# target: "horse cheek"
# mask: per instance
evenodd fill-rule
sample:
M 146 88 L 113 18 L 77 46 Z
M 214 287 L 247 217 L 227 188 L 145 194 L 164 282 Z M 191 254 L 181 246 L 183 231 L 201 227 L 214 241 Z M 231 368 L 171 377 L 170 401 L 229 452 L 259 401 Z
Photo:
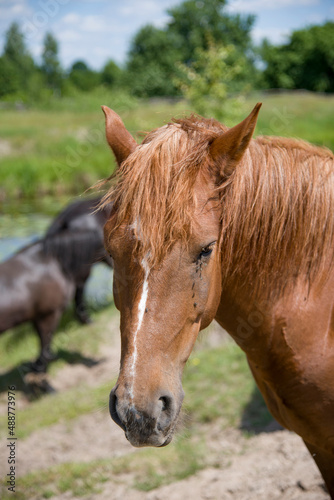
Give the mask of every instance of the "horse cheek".
M 209 287 L 208 295 L 206 304 L 202 318 L 201 323 L 200 330 L 208 327 L 215 317 L 220 303 L 222 290 L 221 275 L 220 265 L 217 259 L 213 264 L 212 269 L 210 272 L 211 277 Z

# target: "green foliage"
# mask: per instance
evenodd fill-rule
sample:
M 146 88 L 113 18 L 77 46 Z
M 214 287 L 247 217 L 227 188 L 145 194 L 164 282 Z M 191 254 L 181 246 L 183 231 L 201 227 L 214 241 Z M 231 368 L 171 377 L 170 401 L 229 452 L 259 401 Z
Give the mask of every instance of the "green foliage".
M 76 88 L 86 92 L 90 91 L 97 87 L 99 83 L 100 78 L 98 73 L 90 69 L 84 61 L 78 61 L 73 64 L 69 73 L 69 80 Z
M 159 29 L 149 25 L 141 29 L 133 40 L 129 54 L 127 68 L 129 87 L 134 94 L 140 96 L 167 96 L 178 95 L 180 86 L 174 83 L 180 79 L 179 64 L 188 65 L 195 63 L 198 54 L 202 51 L 209 50 L 209 39 L 215 44 L 235 46 L 240 53 L 244 53 L 251 48 L 250 41 L 250 31 L 254 21 L 254 17 L 228 14 L 224 11 L 226 0 L 217 0 L 199 1 L 191 0 L 184 3 L 167 11 L 172 18 L 165 29 Z M 246 67 L 253 64 L 244 57 Z
M 0 59 L 0 97 L 12 94 L 18 92 L 20 88 L 20 76 L 19 72 L 15 63 L 6 56 L 2 56 Z
M 129 88 L 133 94 L 140 97 L 157 96 L 166 95 L 171 96 L 176 94 L 176 89 L 173 83 L 176 62 L 180 59 L 178 48 L 178 42 L 177 37 L 171 36 L 165 31 L 148 25 L 139 31 L 133 40 L 128 59 L 126 81 Z
M 122 70 L 120 68 L 114 61 L 110 59 L 104 66 L 102 69 L 101 74 L 101 83 L 107 86 L 108 87 L 116 87 L 120 85 L 121 81 L 122 74 Z
M 21 32 L 18 24 L 14 22 L 7 31 L 5 36 L 5 40 L 3 56 L 7 58 L 15 64 L 22 77 L 27 76 L 27 72 L 31 72 L 34 67 L 34 63 L 32 59 L 25 46 L 24 36 Z
M 328 22 L 321 26 L 312 26 L 305 29 L 296 31 L 291 34 L 290 39 L 286 44 L 279 46 L 273 46 L 267 41 L 264 42 L 260 51 L 263 59 L 267 65 L 263 75 L 264 81 L 264 85 L 273 88 L 305 89 L 315 91 L 330 92 L 334 92 L 334 22 Z
M 208 49 L 197 49 L 195 53 L 195 61 L 189 66 L 183 64 L 179 66 L 183 73 L 183 78 L 177 82 L 181 89 L 183 94 L 189 101 L 196 112 L 207 117 L 213 117 L 222 121 L 234 117 L 240 113 L 241 97 L 233 98 L 229 97 L 229 92 L 237 87 L 246 65 L 246 59 L 237 51 L 233 45 L 224 46 L 216 44 L 210 39 Z
M 58 57 L 58 44 L 56 40 L 51 33 L 46 33 L 44 40 L 44 45 L 42 57 L 42 63 L 41 70 L 45 78 L 47 86 L 55 92 L 60 93 L 62 85 L 63 76 L 62 71 Z
M 227 4 L 227 0 L 208 0 L 204 1 L 192 0 L 187 0 L 167 11 L 171 18 L 167 29 L 168 33 L 176 35 L 179 40 L 179 48 L 183 63 L 187 63 L 194 60 L 194 55 L 197 49 L 208 49 L 210 38 L 214 43 L 221 44 L 231 44 L 237 47 L 241 51 L 245 51 L 250 48 L 251 42 L 250 33 L 255 20 L 254 16 L 249 15 L 245 16 L 229 14 L 224 10 Z
M 5 41 L 3 54 L 0 60 L 0 97 L 3 96 L 18 93 L 20 90 L 25 88 L 31 76 L 36 69 L 32 58 L 25 47 L 24 36 L 21 32 L 18 23 L 13 23 L 9 28 L 5 35 Z

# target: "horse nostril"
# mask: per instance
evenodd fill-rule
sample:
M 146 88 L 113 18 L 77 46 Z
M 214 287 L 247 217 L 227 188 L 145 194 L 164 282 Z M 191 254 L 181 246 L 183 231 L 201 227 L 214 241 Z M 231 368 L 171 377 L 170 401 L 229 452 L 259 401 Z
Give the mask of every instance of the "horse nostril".
M 113 389 L 110 394 L 109 405 L 109 409 L 111 417 L 114 421 L 117 424 L 125 431 L 126 429 L 124 424 L 120 418 L 118 413 L 117 410 L 117 397 L 115 393 L 115 389 Z
M 168 412 L 171 410 L 172 406 L 172 401 L 173 401 L 171 397 L 169 396 L 163 396 L 158 399 L 161 401 L 162 401 L 162 405 L 161 412 Z
M 157 421 L 157 426 L 158 430 L 165 432 L 169 427 L 175 416 L 175 406 L 173 397 L 169 395 L 165 395 L 158 398 L 161 403 L 161 407 L 160 414 Z

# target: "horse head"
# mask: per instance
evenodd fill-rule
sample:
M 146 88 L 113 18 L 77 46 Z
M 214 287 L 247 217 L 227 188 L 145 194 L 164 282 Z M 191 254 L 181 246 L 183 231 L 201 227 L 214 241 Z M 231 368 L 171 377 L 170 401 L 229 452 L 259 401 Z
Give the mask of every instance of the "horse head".
M 220 240 L 221 232 L 222 204 L 218 186 L 224 178 L 227 183 L 235 166 L 241 159 L 248 146 L 254 130 L 259 109 L 259 104 L 244 121 L 230 130 L 214 121 L 210 133 L 205 133 L 204 122 L 193 117 L 183 122 L 177 121 L 149 134 L 138 146 L 118 115 L 106 107 L 102 107 L 106 118 L 106 137 L 118 163 L 117 182 L 110 195 L 114 202 L 111 215 L 104 228 L 106 249 L 114 260 L 114 299 L 121 316 L 121 360 L 118 380 L 110 395 L 110 413 L 115 422 L 124 429 L 127 439 L 135 446 L 165 446 L 171 441 L 184 396 L 181 379 L 184 367 L 200 330 L 208 326 L 215 316 L 219 305 L 222 289 Z

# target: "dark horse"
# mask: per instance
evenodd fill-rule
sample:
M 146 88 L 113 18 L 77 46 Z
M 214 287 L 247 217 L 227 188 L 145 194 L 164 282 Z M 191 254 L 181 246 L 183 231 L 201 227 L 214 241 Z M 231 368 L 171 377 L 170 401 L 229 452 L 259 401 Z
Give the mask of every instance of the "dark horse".
M 77 316 L 85 324 L 89 319 L 83 301 L 83 289 L 92 267 L 95 262 L 104 261 L 111 266 L 111 260 L 106 254 L 104 249 L 102 228 L 110 211 L 107 207 L 104 211 L 97 213 L 93 212 L 100 199 L 77 201 L 59 214 L 47 232 L 45 238 L 22 249 L 9 259 L 0 264 L 0 333 L 27 321 L 32 322 L 40 338 L 41 348 L 39 357 L 31 367 L 36 371 L 45 372 L 48 363 L 52 358 L 50 346 L 52 336 L 57 327 L 63 312 L 71 300 L 75 298 Z
M 116 113 L 105 107 L 107 139 L 119 164 L 115 184 L 105 198 L 105 203 L 112 199 L 114 204 L 110 218 L 105 227 L 105 243 L 114 260 L 114 301 L 121 314 L 121 362 L 119 378 L 110 396 L 110 415 L 124 430 L 129 441 L 136 446 L 164 446 L 171 441 L 183 399 L 182 372 L 199 332 L 215 318 L 231 335 L 245 352 L 252 372 L 271 412 L 282 425 L 300 435 L 317 463 L 330 493 L 334 497 L 334 155 L 329 151 L 298 140 L 270 137 L 252 137 L 260 107 L 259 103 L 244 121 L 230 129 L 216 121 L 193 117 L 177 120 L 148 134 L 141 145 L 137 145 Z
M 103 227 L 107 219 L 110 212 L 109 207 L 101 211 L 95 211 L 101 198 L 94 198 L 92 199 L 78 200 L 65 208 L 54 220 L 47 231 L 44 240 L 44 245 L 45 253 L 57 257 L 63 268 L 66 273 L 72 276 L 75 282 L 75 311 L 78 318 L 82 323 L 89 323 L 90 319 L 83 298 L 85 285 L 90 274 L 93 263 L 98 261 L 103 262 L 112 267 L 112 260 L 105 252 L 103 244 Z

